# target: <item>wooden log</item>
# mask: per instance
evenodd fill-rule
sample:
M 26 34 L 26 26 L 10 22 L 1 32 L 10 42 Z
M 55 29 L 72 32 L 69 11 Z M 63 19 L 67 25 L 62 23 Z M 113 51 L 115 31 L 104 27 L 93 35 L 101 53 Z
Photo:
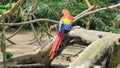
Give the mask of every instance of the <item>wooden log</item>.
M 37 63 L 33 64 L 23 64 L 17 65 L 13 65 L 12 68 L 45 68 L 43 64 Z M 49 68 L 66 68 L 70 65 L 61 65 L 57 64 L 53 64 L 48 67 Z
M 92 68 L 90 67 L 94 68 L 94 65 L 99 65 L 103 68 L 105 67 L 106 68 L 116 68 L 116 66 L 120 63 L 120 59 L 118 59 L 120 50 L 119 47 L 120 49 L 120 35 L 109 35 L 111 36 L 107 36 L 103 38 L 97 40 L 92 43 L 81 53 L 77 59 L 72 62 L 68 68 Z M 111 60 L 112 58 L 112 62 Z
M 118 34 L 107 32 L 100 31 L 92 30 L 87 30 L 82 28 L 78 26 L 77 26 L 73 27 L 73 29 L 69 32 L 69 36 L 72 37 L 77 37 L 81 39 L 83 43 L 84 42 L 87 43 L 91 43 L 98 39 L 102 38 L 106 36 L 114 35 L 118 35 Z M 77 28 L 79 29 L 76 29 Z

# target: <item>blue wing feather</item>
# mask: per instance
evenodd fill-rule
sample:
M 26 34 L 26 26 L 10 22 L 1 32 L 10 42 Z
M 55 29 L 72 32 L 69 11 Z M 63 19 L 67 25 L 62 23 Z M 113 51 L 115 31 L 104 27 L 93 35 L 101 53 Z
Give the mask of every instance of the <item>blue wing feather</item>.
M 63 20 L 59 25 L 58 33 L 59 35 L 59 32 L 64 31 L 62 30 L 66 30 L 69 31 L 73 23 L 72 22 L 69 24 L 64 24 Z

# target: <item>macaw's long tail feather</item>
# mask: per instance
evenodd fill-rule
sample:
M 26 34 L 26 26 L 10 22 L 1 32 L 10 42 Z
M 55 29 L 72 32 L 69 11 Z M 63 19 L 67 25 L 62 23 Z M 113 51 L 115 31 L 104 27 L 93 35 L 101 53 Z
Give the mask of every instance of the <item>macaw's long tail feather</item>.
M 57 36 L 53 44 L 49 54 L 50 59 L 52 59 L 54 57 L 55 53 L 58 49 L 64 35 L 64 31 L 61 31 Z

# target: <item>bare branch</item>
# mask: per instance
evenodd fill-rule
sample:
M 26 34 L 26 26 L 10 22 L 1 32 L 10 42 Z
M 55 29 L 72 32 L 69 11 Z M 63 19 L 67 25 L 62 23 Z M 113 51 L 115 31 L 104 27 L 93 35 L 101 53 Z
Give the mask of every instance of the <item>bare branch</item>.
M 87 0 L 85 0 L 85 1 L 87 5 L 89 9 L 91 6 L 90 2 Z
M 94 5 L 94 9 L 96 9 L 98 0 L 95 0 Z
M 41 0 L 37 0 L 33 8 L 29 13 L 33 13 L 36 9 L 40 1 Z
M 12 8 L 12 0 L 10 0 L 10 8 Z
M 42 45 L 41 42 L 38 37 L 33 24 L 34 23 L 30 23 L 32 30 L 34 34 L 34 36 L 36 39 L 39 45 Z M 29 19 L 30 20 L 32 20 L 30 16 Z
M 91 19 L 92 15 L 91 13 L 88 17 L 88 20 L 86 25 L 86 29 L 90 29 Z M 88 0 L 85 0 L 86 3 L 89 9 L 91 6 L 91 5 Z
M 28 24 L 33 23 L 35 23 L 39 21 L 44 22 L 49 22 L 53 23 L 58 24 L 58 21 L 47 19 L 37 19 L 33 20 L 24 22 L 14 23 L 5 23 L 6 26 L 15 26 Z M 0 25 L 2 25 L 1 22 Z
M 80 16 L 92 10 L 94 7 L 93 6 L 85 10 L 79 14 L 74 17 L 74 19 L 78 18 Z
M 88 29 L 89 31 L 91 23 L 91 19 L 93 15 L 91 13 L 88 18 L 88 20 L 86 25 L 86 29 Z M 88 5 L 88 8 L 92 7 L 91 6 L 88 0 L 85 0 L 87 5 Z M 95 0 L 94 5 L 93 11 L 94 10 L 96 9 L 97 1 L 98 0 Z
M 49 36 L 53 37 L 48 31 L 44 29 L 44 27 L 39 23 L 41 22 L 37 22 L 38 24 Z M 33 13 L 32 16 L 36 19 L 37 19 L 35 15 Z
M 8 39 L 12 38 L 14 36 L 22 29 L 23 25 L 22 25 L 18 28 L 19 29 L 15 31 L 17 32 L 15 32 L 10 36 L 6 39 Z

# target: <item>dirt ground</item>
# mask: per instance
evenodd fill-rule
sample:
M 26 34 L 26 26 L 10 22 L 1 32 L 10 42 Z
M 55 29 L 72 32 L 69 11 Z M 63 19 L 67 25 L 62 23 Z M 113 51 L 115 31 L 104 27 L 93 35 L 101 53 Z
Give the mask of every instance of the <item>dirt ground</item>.
M 35 43 L 30 45 L 26 44 L 31 41 L 29 40 L 32 40 L 34 38 L 33 33 L 29 31 L 24 31 L 26 32 L 21 32 L 10 39 L 11 40 L 17 44 L 13 45 L 11 43 L 7 42 L 6 41 L 7 45 L 6 44 L 7 48 L 7 51 L 9 51 L 13 52 L 14 55 L 18 55 L 32 52 L 34 51 L 39 47 L 37 43 Z M 7 32 L 6 35 L 7 37 L 11 36 L 13 32 Z M 2 59 L 2 53 L 0 53 L 0 59 Z
M 37 42 L 29 45 L 28 43 L 32 41 L 34 38 L 34 36 L 32 32 L 30 31 L 22 31 L 24 32 L 20 32 L 16 35 L 9 40 L 11 40 L 15 42 L 17 44 L 13 45 L 8 42 L 7 43 L 7 51 L 9 51 L 13 52 L 14 56 L 28 53 L 33 52 L 39 48 L 40 47 Z M 62 64 L 60 65 L 68 64 L 68 66 L 71 62 L 72 61 L 78 56 L 79 52 L 82 52 L 80 51 L 84 50 L 85 46 L 81 46 L 83 45 L 79 46 L 67 46 L 60 55 L 53 60 L 52 64 Z M 11 35 L 12 35 L 13 32 L 6 32 L 6 36 L 9 37 Z M 2 54 L 0 51 L 0 61 L 2 58 Z M 47 38 L 43 40 L 43 41 L 47 40 Z M 120 67 L 118 67 L 116 68 L 120 68 Z
M 40 46 L 39 45 L 37 42 L 32 44 L 27 44 L 30 42 L 34 39 L 34 36 L 32 32 L 30 31 L 24 31 L 20 32 L 16 35 L 10 39 L 12 41 L 16 43 L 15 45 L 10 44 L 12 43 L 6 42 L 7 43 L 6 47 L 7 46 L 6 50 L 9 51 L 13 52 L 14 57 L 15 56 L 24 54 L 36 51 Z M 51 63 L 56 64 L 68 64 L 72 61 L 67 58 L 69 58 L 73 56 L 74 56 L 74 57 L 78 55 L 74 55 L 77 53 L 82 50 L 83 50 L 84 47 L 80 46 L 82 47 L 79 47 L 75 46 L 77 47 L 73 46 L 69 46 L 66 48 L 65 49 L 60 55 L 61 56 L 56 57 L 56 59 L 53 59 L 55 60 Z M 12 32 L 6 32 L 6 36 L 8 37 L 12 35 L 14 33 Z M 42 42 L 48 40 L 48 38 L 44 38 L 42 41 Z M 2 54 L 0 51 L 0 61 L 2 58 Z M 67 59 L 69 60 L 66 60 Z

